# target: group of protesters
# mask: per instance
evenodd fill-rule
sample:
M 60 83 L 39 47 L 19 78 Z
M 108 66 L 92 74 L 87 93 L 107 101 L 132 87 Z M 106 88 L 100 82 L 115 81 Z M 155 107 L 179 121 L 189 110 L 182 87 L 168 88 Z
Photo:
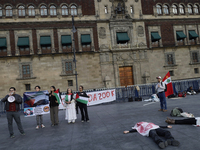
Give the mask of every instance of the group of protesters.
M 155 123 L 147 122 L 137 122 L 132 128 L 132 130 L 128 130 L 124 131 L 124 134 L 135 132 L 137 132 L 143 136 L 147 136 L 151 137 L 158 146 L 159 148 L 163 149 L 169 145 L 175 146 L 179 146 L 180 144 L 180 142 L 174 138 L 170 132 L 170 131 L 163 129 L 164 128 L 171 128 L 173 127 L 169 125 L 165 126 L 160 126 L 153 124 Z M 159 81 L 158 82 L 156 86 L 157 96 L 159 97 L 160 101 L 160 107 L 159 111 L 167 112 L 167 105 L 166 101 L 165 94 L 166 85 L 162 82 L 161 77 L 162 76 L 159 76 L 155 78 Z M 167 117 L 167 118 L 165 121 L 166 123 L 171 124 L 180 124 L 200 126 L 200 117 L 183 119 L 175 120 L 176 119 L 171 119 Z M 164 137 L 165 139 L 164 141 L 161 137 Z M 188 89 L 192 90 L 191 87 Z
M 137 122 L 132 128 L 132 130 L 127 130 L 123 132 L 125 134 L 135 132 L 137 132 L 144 136 L 148 136 L 152 138 L 159 148 L 163 149 L 169 145 L 175 146 L 179 146 L 180 142 L 174 138 L 168 130 L 162 128 L 173 128 L 169 125 L 165 126 L 158 126 L 153 123 L 149 122 Z M 19 130 L 22 135 L 25 135 L 20 119 L 20 115 L 19 111 L 21 107 L 18 105 L 22 103 L 22 99 L 20 95 L 16 94 L 16 90 L 13 86 L 9 90 L 9 94 L 4 97 L 1 101 L 6 103 L 5 108 L 7 112 L 8 128 L 10 133 L 10 137 L 14 139 L 13 125 L 12 127 L 13 117 L 17 125 Z M 66 108 L 65 115 L 65 119 L 68 120 L 68 123 L 74 123 L 77 118 L 76 114 L 78 114 L 78 108 L 80 108 L 81 114 L 81 122 L 89 122 L 89 120 L 87 108 L 87 104 L 77 101 L 77 95 L 75 99 L 72 89 L 68 88 L 67 93 L 65 99 Z M 59 104 L 57 99 L 54 93 L 56 89 L 53 85 L 50 88 L 50 93 L 48 94 L 49 98 L 50 114 L 51 122 L 51 126 L 55 126 L 59 124 L 58 113 L 58 108 Z M 167 112 L 167 105 L 166 101 L 165 94 L 166 85 L 162 81 L 160 76 L 157 77 L 158 83 L 156 87 L 157 94 L 160 100 L 160 107 L 159 111 Z M 169 124 L 188 124 L 193 125 L 200 126 L 200 117 L 196 117 L 198 118 L 193 118 L 178 120 L 168 118 L 164 121 Z M 45 127 L 43 123 L 43 115 L 36 115 L 36 119 L 37 123 L 36 129 L 43 128 Z M 79 86 L 79 92 L 76 94 L 80 97 L 88 97 L 86 93 L 83 90 L 83 86 Z M 8 100 L 10 96 L 14 96 L 15 99 L 12 103 Z M 38 93 L 41 90 L 40 86 L 36 86 L 35 89 Z M 160 137 L 165 137 L 165 141 L 164 139 Z
M 10 87 L 9 92 L 9 94 L 4 97 L 1 101 L 6 103 L 5 104 L 5 108 L 7 116 L 8 126 L 9 131 L 10 135 L 10 138 L 14 138 L 13 125 L 13 119 L 14 119 L 16 123 L 21 134 L 21 135 L 25 135 L 25 133 L 23 129 L 20 117 L 20 104 L 22 104 L 22 98 L 20 95 L 16 94 L 16 88 L 14 87 Z M 65 115 L 65 120 L 68 120 L 68 123 L 74 123 L 77 118 L 76 114 L 78 113 L 78 108 L 80 109 L 81 115 L 81 122 L 89 122 L 89 118 L 87 108 L 87 104 L 80 101 L 77 101 L 74 96 L 72 89 L 68 88 L 64 103 L 65 103 L 66 108 Z M 49 98 L 50 113 L 51 125 L 52 127 L 58 125 L 59 123 L 58 111 L 59 109 L 59 103 L 54 92 L 56 91 L 56 90 L 55 86 L 51 86 L 49 94 L 47 94 Z M 45 128 L 45 125 L 43 123 L 43 116 L 43 114 L 36 115 L 36 122 L 37 124 L 36 129 L 43 128 Z M 83 91 L 83 87 L 81 84 L 79 87 L 79 92 L 76 94 L 80 97 L 86 97 L 88 98 L 87 94 Z M 40 92 L 41 88 L 40 86 L 35 86 L 35 90 L 36 92 Z

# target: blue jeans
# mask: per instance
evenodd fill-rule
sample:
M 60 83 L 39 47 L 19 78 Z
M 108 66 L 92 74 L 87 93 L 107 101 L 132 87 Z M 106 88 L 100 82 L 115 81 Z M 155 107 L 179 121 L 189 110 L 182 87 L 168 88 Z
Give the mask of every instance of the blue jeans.
M 161 92 L 157 94 L 160 100 L 160 106 L 162 110 L 164 108 L 166 111 L 167 109 L 167 105 L 166 101 L 165 92 Z

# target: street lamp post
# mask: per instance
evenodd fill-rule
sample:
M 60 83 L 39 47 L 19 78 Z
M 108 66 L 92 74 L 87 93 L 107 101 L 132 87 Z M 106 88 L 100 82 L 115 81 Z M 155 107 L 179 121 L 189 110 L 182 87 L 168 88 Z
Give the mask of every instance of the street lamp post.
M 72 44 L 73 48 L 73 51 L 74 57 L 73 61 L 75 65 L 75 71 L 76 85 L 76 91 L 78 91 L 78 87 L 77 74 L 76 62 L 76 58 L 75 47 L 75 42 L 74 35 L 76 31 L 74 24 L 74 15 L 72 15 L 72 25 L 73 39 L 73 44 L 72 42 L 73 46 Z

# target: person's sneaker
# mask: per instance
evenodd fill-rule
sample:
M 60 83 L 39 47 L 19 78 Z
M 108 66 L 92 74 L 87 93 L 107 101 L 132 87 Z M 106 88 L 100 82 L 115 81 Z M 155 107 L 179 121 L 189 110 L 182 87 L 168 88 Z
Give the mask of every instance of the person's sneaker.
M 83 122 L 84 122 L 84 120 L 80 121 Z
M 39 126 L 36 126 L 36 129 L 39 129 Z
M 10 138 L 14 138 L 15 136 L 14 135 L 10 135 Z
M 167 112 L 167 110 L 165 109 L 163 109 L 163 112 Z
M 52 128 L 54 125 L 55 124 L 51 124 Z
M 181 145 L 180 144 L 180 142 L 174 139 L 169 139 L 167 140 L 168 144 L 168 145 L 177 146 Z
M 158 111 L 163 111 L 163 109 L 159 109 Z
M 42 124 L 41 127 L 44 128 L 46 127 Z
M 69 124 L 72 122 L 68 121 L 68 125 Z
M 75 120 L 73 120 L 72 122 L 74 125 L 75 121 Z
M 89 122 L 89 120 L 85 121 L 88 122 Z
M 158 144 L 159 148 L 163 149 L 168 146 L 168 142 L 166 141 L 162 141 L 164 142 L 161 142 Z
M 25 134 L 26 133 L 22 133 L 20 134 L 24 136 Z

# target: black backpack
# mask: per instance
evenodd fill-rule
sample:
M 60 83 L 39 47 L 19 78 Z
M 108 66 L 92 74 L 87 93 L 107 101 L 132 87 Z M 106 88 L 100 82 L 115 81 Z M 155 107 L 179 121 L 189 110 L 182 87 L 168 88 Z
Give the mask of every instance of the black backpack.
M 164 92 L 167 92 L 167 85 L 165 83 L 165 88 Z M 164 85 L 162 83 L 164 82 L 161 82 L 162 87 Z

